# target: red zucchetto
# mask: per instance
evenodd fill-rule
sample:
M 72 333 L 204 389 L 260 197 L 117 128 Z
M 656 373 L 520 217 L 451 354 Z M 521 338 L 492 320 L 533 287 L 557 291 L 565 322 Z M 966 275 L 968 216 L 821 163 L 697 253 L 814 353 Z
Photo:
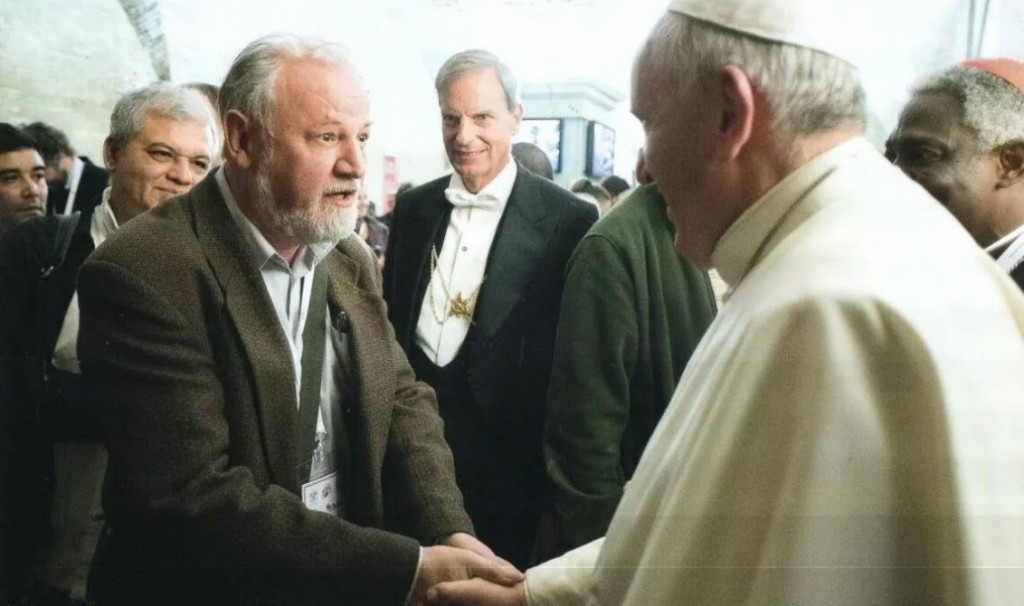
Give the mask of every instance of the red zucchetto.
M 1008 82 L 1020 91 L 1024 92 L 1024 63 L 1015 60 L 1004 58 L 996 58 L 994 59 L 973 59 L 962 62 L 962 65 L 988 72 Z

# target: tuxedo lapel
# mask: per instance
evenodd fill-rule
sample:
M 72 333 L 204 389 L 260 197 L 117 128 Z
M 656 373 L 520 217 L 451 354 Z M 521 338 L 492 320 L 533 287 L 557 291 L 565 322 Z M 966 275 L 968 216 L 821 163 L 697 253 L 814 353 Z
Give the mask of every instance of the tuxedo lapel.
M 431 251 L 441 231 L 446 229 L 451 212 L 451 206 L 444 196 L 443 192 L 449 180 L 441 179 L 437 191 L 431 191 L 415 200 L 410 200 L 411 206 L 407 222 L 403 227 L 401 237 L 406 243 L 404 253 L 407 259 L 417 259 L 418 263 L 398 263 L 398 267 L 411 268 L 404 275 L 398 276 L 399 280 L 409 281 L 414 285 L 409 291 L 412 299 L 405 302 L 408 306 L 409 313 L 407 334 L 397 335 L 399 342 L 411 348 L 423 300 L 429 282 Z
M 291 360 L 290 346 L 277 317 L 258 268 L 254 266 L 217 186 L 212 174 L 193 190 L 190 201 L 195 214 L 197 239 L 223 291 L 228 314 L 234 324 L 250 363 L 265 450 L 274 482 L 298 492 L 295 470 L 297 453 L 294 439 L 297 421 L 297 405 L 294 370 Z
M 519 168 L 516 180 L 490 250 L 484 279 L 474 317 L 474 321 L 483 338 L 490 339 L 496 334 L 529 285 L 536 264 L 543 255 L 556 226 L 556 213 L 541 199 L 532 176 L 523 169 Z

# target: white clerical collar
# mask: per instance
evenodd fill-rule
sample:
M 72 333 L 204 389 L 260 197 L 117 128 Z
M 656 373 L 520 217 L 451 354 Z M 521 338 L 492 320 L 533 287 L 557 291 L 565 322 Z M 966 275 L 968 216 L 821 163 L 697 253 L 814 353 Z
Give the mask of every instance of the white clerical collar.
M 819 155 L 788 175 L 765 193 L 762 197 L 738 217 L 718 241 L 712 253 L 712 263 L 726 283 L 733 287 L 737 284 L 756 262 L 762 247 L 789 211 L 802 199 L 825 177 L 852 156 L 867 151 L 874 151 L 870 143 L 859 136 L 837 146 Z
M 486 194 L 492 196 L 499 201 L 498 210 L 503 209 L 509 198 L 515 182 L 518 173 L 516 162 L 510 157 L 506 165 L 496 177 L 476 194 L 478 197 Z M 469 192 L 460 176 L 457 172 L 453 172 L 450 182 L 449 188 Z
M 290 266 L 245 214 L 241 211 L 226 179 L 225 172 L 222 166 L 217 168 L 214 177 L 221 194 L 225 201 L 229 213 L 242 235 L 248 250 L 257 267 L 262 268 L 272 260 L 286 267 Z M 307 265 L 311 270 L 336 246 L 337 242 L 323 242 L 302 247 L 296 257 L 296 261 Z
M 994 257 L 996 261 L 1002 268 L 1008 272 L 1012 272 L 1024 262 L 1024 224 L 1017 228 L 984 249 L 986 253 Z M 999 253 L 997 257 L 995 253 Z
M 99 247 L 119 226 L 116 218 L 110 205 L 111 187 L 107 186 L 102 193 L 101 202 L 95 210 L 92 215 L 90 226 L 90 234 L 95 247 Z
M 991 254 L 997 251 L 1011 243 L 1024 234 L 1024 224 L 1023 224 L 984 248 L 985 252 Z

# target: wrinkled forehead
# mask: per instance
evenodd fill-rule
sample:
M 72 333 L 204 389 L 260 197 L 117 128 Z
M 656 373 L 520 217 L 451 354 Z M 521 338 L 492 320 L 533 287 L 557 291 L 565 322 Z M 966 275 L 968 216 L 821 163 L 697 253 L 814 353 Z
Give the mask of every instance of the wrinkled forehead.
M 275 112 L 277 118 L 288 117 L 296 110 L 304 114 L 310 113 L 323 119 L 338 112 L 369 114 L 369 96 L 364 82 L 357 72 L 350 66 L 313 59 L 290 59 L 281 66 L 275 85 Z

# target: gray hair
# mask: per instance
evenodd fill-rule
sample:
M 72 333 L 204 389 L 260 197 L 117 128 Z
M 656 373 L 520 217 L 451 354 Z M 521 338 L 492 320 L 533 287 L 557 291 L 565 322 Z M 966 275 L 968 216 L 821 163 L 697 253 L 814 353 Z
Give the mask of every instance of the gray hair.
M 276 34 L 257 39 L 246 46 L 235 59 L 220 89 L 219 102 L 220 115 L 225 116 L 232 109 L 240 112 L 273 135 L 273 120 L 275 105 L 275 89 L 278 74 L 285 61 L 301 59 L 312 59 L 355 70 L 346 47 L 339 44 L 312 38 L 305 38 L 289 34 Z
M 866 123 L 866 104 L 865 93 L 855 66 L 831 55 L 809 48 L 762 39 L 739 33 L 682 14 L 668 13 L 659 21 L 651 35 L 642 55 L 657 74 L 675 74 L 683 94 L 694 86 L 710 82 L 722 67 L 734 65 L 742 69 L 765 98 L 772 112 L 773 126 L 779 135 L 789 140 L 845 125 L 855 125 L 863 129 Z
M 448 59 L 441 67 L 435 80 L 435 88 L 438 95 L 443 95 L 454 81 L 469 72 L 485 68 L 494 68 L 505 93 L 507 108 L 512 112 L 520 102 L 520 93 L 518 81 L 509 66 L 503 62 L 494 54 L 488 51 L 479 49 L 472 49 L 457 53 Z
M 159 116 L 178 121 L 190 121 L 204 125 L 208 131 L 210 146 L 216 145 L 217 137 L 213 114 L 202 95 L 197 91 L 164 82 L 158 82 L 128 93 L 119 99 L 111 113 L 109 138 L 116 148 L 122 149 L 135 139 L 144 127 L 145 119 L 149 116 Z M 216 153 L 216 149 L 210 149 L 211 153 Z
M 948 93 L 960 102 L 963 112 L 963 124 L 976 132 L 978 139 L 979 151 L 990 151 L 1009 141 L 1024 139 L 1024 93 L 1002 78 L 981 69 L 956 64 L 926 78 L 912 90 L 913 94 L 934 93 Z

